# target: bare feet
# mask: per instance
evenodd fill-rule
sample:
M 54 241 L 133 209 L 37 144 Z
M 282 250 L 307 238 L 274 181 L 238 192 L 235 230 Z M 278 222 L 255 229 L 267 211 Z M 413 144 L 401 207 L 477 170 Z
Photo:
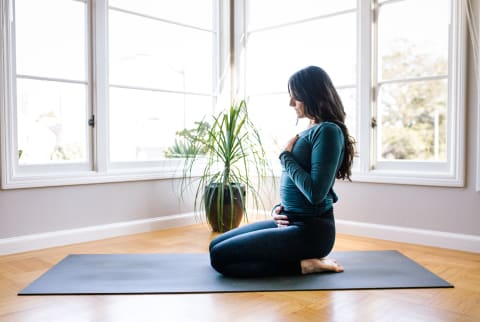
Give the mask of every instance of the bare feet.
M 326 258 L 314 258 L 310 259 L 306 259 L 301 261 L 302 274 L 307 274 L 325 272 L 343 272 L 344 270 L 343 266 L 335 261 L 337 260 Z

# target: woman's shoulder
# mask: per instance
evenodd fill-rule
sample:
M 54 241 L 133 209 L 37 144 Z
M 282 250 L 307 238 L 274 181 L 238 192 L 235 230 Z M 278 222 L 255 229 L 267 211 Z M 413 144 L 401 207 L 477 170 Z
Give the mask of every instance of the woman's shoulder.
M 321 142 L 329 142 L 333 144 L 343 145 L 344 139 L 343 133 L 340 127 L 336 124 L 332 122 L 322 122 L 317 125 L 311 128 L 311 131 L 307 135 L 307 140 L 313 144 Z
M 342 130 L 341 129 L 338 125 L 333 122 L 325 121 L 326 122 L 322 122 L 315 126 L 311 128 L 310 134 L 315 135 L 317 135 L 323 132 L 323 133 L 327 133 L 330 135 L 338 135 L 342 136 L 343 134 Z

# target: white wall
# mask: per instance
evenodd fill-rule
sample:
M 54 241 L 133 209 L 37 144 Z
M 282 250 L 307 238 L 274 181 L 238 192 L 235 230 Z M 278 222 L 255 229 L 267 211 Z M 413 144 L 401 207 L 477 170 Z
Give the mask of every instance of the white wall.
M 182 203 L 179 199 L 173 181 L 165 180 L 163 181 L 150 181 L 87 185 L 29 189 L 0 190 L 0 239 L 18 236 L 79 228 L 137 220 L 142 220 L 193 211 L 189 201 Z
M 195 223 L 191 198 L 185 198 L 183 203 L 179 198 L 173 180 L 148 181 L 57 187 L 28 189 L 6 190 L 0 190 L 0 255 L 86 241 L 166 228 Z

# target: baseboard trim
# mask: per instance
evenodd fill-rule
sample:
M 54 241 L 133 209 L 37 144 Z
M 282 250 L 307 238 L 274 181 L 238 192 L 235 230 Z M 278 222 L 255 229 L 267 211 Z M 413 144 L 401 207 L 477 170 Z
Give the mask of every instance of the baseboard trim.
M 75 229 L 36 234 L 0 239 L 0 255 L 4 255 L 29 251 L 78 243 L 109 238 L 144 232 L 159 230 L 195 224 L 196 220 L 193 213 L 183 213 L 185 214 L 172 215 L 146 219 L 88 227 Z
M 104 239 L 132 234 L 185 226 L 198 223 L 193 212 L 180 214 L 118 223 L 52 232 L 0 239 L 0 255 L 5 255 L 53 247 Z M 480 236 L 418 229 L 385 225 L 358 222 L 336 219 L 336 227 L 338 233 L 402 242 L 471 252 L 480 253 Z M 265 214 L 265 218 L 270 217 Z
M 376 238 L 386 240 L 430 246 L 451 249 L 471 252 L 480 253 L 480 236 L 453 233 L 420 229 L 365 223 L 336 219 L 336 224 L 337 232 L 340 233 L 366 237 Z

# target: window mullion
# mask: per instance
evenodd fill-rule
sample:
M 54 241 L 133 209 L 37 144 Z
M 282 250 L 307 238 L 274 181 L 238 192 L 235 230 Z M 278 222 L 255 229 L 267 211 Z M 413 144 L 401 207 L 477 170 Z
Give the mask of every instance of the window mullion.
M 372 101 L 374 97 L 372 90 L 375 77 L 372 73 L 372 64 L 374 60 L 370 58 L 374 52 L 372 44 L 373 39 L 372 32 L 372 23 L 374 16 L 371 6 L 370 1 L 358 1 L 359 7 L 357 13 L 357 68 L 357 89 L 358 93 L 357 106 L 358 111 L 357 116 L 358 131 L 357 135 L 359 162 L 356 170 L 363 174 L 368 172 L 371 166 L 373 154 L 369 151 L 374 147 L 371 130 L 369 124 L 374 111 Z
M 108 134 L 108 98 L 109 94 L 108 79 L 108 1 L 103 0 L 93 2 L 92 15 L 92 58 L 92 77 L 94 86 L 92 86 L 92 100 L 93 102 L 92 111 L 95 116 L 95 126 L 93 129 L 93 152 L 94 170 L 100 173 L 107 172 L 107 166 L 109 161 Z
M 447 141 L 447 160 L 450 165 L 450 169 L 449 173 L 458 186 L 463 186 L 465 178 L 465 164 L 464 160 L 466 155 L 465 146 L 465 102 L 466 84 L 467 36 L 466 13 L 466 1 L 452 1 L 451 8 L 451 15 L 449 39 L 449 85 L 448 114 L 449 120 Z
M 248 4 L 246 0 L 239 1 L 231 1 L 231 5 L 233 5 L 233 11 L 230 18 L 233 20 L 231 36 L 234 40 L 230 48 L 232 59 L 231 63 L 232 69 L 231 88 L 232 86 L 231 94 L 232 98 L 237 97 L 246 97 L 246 90 L 245 81 L 247 77 L 246 60 L 248 48 L 245 47 L 248 41 L 248 37 L 246 28 L 247 22 L 247 6 Z
M 0 149 L 1 183 L 1 187 L 5 188 L 12 179 L 14 170 L 16 166 L 15 159 L 13 151 L 17 150 L 13 135 L 15 132 L 13 128 L 14 120 L 13 111 L 8 107 L 12 105 L 13 95 L 11 95 L 14 82 L 12 76 L 14 67 L 12 54 L 13 40 L 11 28 L 13 28 L 12 20 L 13 14 L 12 2 L 0 1 L 0 27 L 1 31 L 0 58 L 0 75 L 1 79 L 0 86 Z

